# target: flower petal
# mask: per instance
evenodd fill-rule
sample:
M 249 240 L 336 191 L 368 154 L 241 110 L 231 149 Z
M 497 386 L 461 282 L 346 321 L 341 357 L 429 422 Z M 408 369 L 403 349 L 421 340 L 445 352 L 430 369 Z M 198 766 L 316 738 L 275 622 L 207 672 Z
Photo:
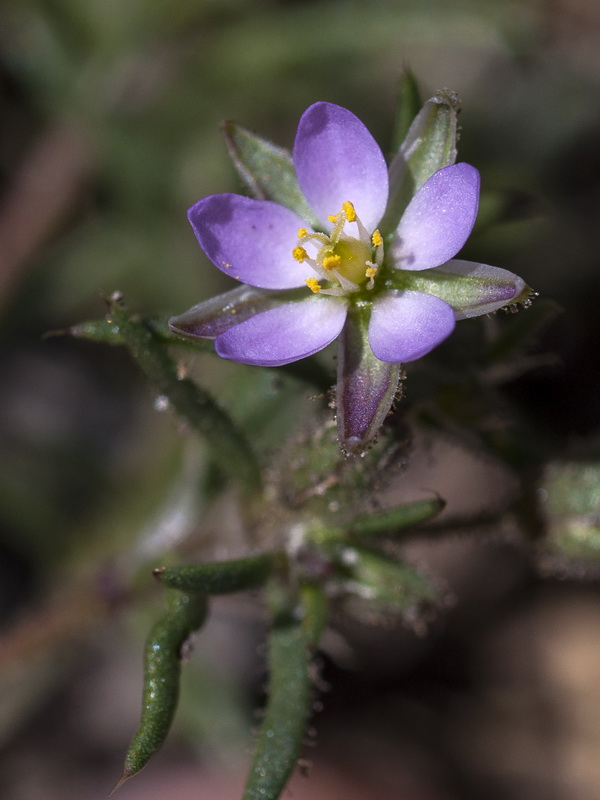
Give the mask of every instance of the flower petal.
M 214 339 L 232 327 L 255 315 L 285 302 L 290 303 L 290 294 L 298 294 L 304 300 L 305 290 L 281 292 L 257 289 L 246 285 L 242 285 L 227 292 L 204 301 L 179 315 L 172 317 L 169 321 L 169 327 L 174 333 L 192 338 L 201 338 Z
M 463 162 L 440 169 L 424 183 L 407 207 L 394 236 L 389 252 L 396 268 L 406 270 L 423 270 L 439 266 L 452 258 L 461 249 L 471 232 L 477 215 L 479 192 L 479 173 L 474 167 Z
M 340 298 L 312 296 L 300 302 L 281 305 L 250 318 L 221 334 L 215 341 L 215 350 L 221 357 L 244 363 L 262 366 L 280 366 L 309 356 L 324 348 L 338 336 L 343 328 L 347 312 L 346 302 Z
M 205 253 L 220 270 L 234 278 L 251 286 L 268 289 L 286 289 L 302 286 L 307 275 L 307 269 L 292 257 L 292 252 L 297 240 L 297 229 L 305 225 L 304 221 L 291 211 L 274 202 L 257 200 L 234 194 L 219 194 L 204 198 L 189 209 L 188 217 L 200 244 Z
M 434 296 L 412 291 L 389 292 L 374 303 L 369 328 L 369 339 L 373 352 L 378 359 L 388 362 L 406 362 L 416 360 L 429 352 L 444 340 L 453 331 L 455 324 L 454 311 L 446 302 Z
M 360 219 L 369 231 L 374 230 L 384 213 L 388 195 L 388 177 L 386 163 L 380 148 L 364 124 L 353 114 L 345 108 L 325 102 L 318 102 L 308 108 L 301 117 L 296 135 L 293 157 L 299 184 L 309 203 L 325 228 L 329 230 L 332 226 L 327 220 L 328 216 L 339 212 L 344 202 L 352 202 Z

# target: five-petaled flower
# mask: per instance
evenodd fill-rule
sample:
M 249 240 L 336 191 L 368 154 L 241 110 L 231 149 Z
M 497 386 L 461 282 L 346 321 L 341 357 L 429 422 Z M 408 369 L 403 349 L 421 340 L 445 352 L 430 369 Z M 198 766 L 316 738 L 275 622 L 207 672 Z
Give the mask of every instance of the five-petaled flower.
M 203 198 L 189 210 L 189 219 L 201 246 L 215 266 L 244 285 L 170 320 L 172 329 L 185 335 L 213 338 L 219 356 L 248 364 L 277 367 L 319 352 L 342 334 L 342 347 L 357 348 L 357 339 L 347 327 L 360 318 L 367 358 L 357 353 L 344 354 L 342 370 L 363 371 L 346 401 L 345 418 L 354 420 L 343 435 L 362 441 L 373 436 L 372 420 L 383 401 L 388 411 L 397 382 L 387 366 L 420 359 L 450 335 L 457 319 L 488 313 L 523 298 L 527 290 L 523 280 L 503 269 L 455 259 L 472 231 L 478 209 L 479 173 L 467 163 L 450 164 L 434 172 L 418 189 L 391 230 L 386 229 L 390 177 L 383 153 L 363 123 L 350 110 L 320 101 L 309 107 L 300 118 L 292 158 L 300 189 L 313 212 L 314 225 L 290 209 L 268 200 L 257 200 L 234 194 L 219 194 Z M 372 387 L 363 384 L 379 372 Z

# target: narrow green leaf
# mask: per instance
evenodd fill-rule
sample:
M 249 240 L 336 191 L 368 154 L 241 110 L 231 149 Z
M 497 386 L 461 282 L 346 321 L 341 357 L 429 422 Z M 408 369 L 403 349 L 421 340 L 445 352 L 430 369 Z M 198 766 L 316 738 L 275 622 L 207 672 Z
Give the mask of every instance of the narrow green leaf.
M 309 654 L 307 639 L 301 623 L 288 615 L 276 620 L 270 635 L 268 647 L 269 667 L 269 692 L 265 715 L 262 722 L 243 800 L 278 800 L 297 761 L 302 745 L 311 705 L 311 684 L 309 672 Z
M 407 69 L 403 73 L 398 81 L 397 90 L 397 106 L 392 143 L 392 150 L 395 152 L 399 149 L 407 134 L 411 125 L 420 109 L 422 105 L 419 88 L 415 76 L 411 71 Z
M 258 199 L 271 200 L 289 208 L 313 226 L 318 224 L 299 187 L 292 159 L 289 152 L 254 134 L 235 123 L 228 122 L 221 126 L 229 154 L 239 175 L 252 196 Z
M 124 345 L 124 340 L 122 335 L 118 326 L 106 319 L 82 322 L 64 331 L 65 334 L 69 334 L 74 337 L 116 346 L 120 346 Z
M 399 384 L 401 365 L 383 362 L 374 356 L 368 340 L 369 308 L 350 306 L 347 321 L 339 340 L 338 359 L 338 375 L 336 395 L 338 435 L 342 449 L 352 452 L 358 452 L 374 438 L 390 410 Z
M 245 558 L 219 562 L 155 569 L 153 573 L 161 582 L 173 589 L 184 591 L 200 591 L 209 594 L 225 594 L 263 586 L 281 561 L 282 555 L 274 553 L 267 553 Z
M 390 166 L 390 185 L 388 206 L 380 226 L 382 233 L 389 235 L 395 230 L 402 215 L 411 199 L 421 186 L 438 170 L 455 162 L 456 158 L 457 110 L 460 101 L 454 93 L 442 91 L 427 101 L 412 123 L 404 140 Z
M 162 745 L 170 728 L 178 702 L 181 667 L 182 647 L 191 634 L 200 628 L 206 617 L 208 608 L 206 596 L 199 594 L 183 594 L 174 591 L 168 598 L 169 609 L 153 626 L 147 638 L 144 653 L 144 684 L 141 723 L 132 740 L 125 761 L 123 773 L 113 792 L 127 780 L 142 769 Z
M 108 344 L 114 346 L 122 346 L 126 344 L 124 337 L 118 325 L 106 319 L 82 322 L 64 331 L 58 332 L 70 335 L 77 338 Z M 141 321 L 159 341 L 172 345 L 186 346 L 195 349 L 196 351 L 213 352 L 214 349 L 211 342 L 200 340 L 191 341 L 183 339 L 170 330 L 168 324 L 169 316 L 157 318 L 143 318 Z
M 446 504 L 442 498 L 436 497 L 426 500 L 418 501 L 401 506 L 373 513 L 353 520 L 351 524 L 351 532 L 360 536 L 369 536 L 383 534 L 392 534 L 397 531 L 406 529 L 433 518 L 442 511 Z
M 352 562 L 349 568 L 357 587 L 356 595 L 366 604 L 374 608 L 410 616 L 416 615 L 423 606 L 435 603 L 439 600 L 439 591 L 430 580 L 420 573 L 411 565 L 394 560 L 390 557 L 376 551 L 362 547 L 352 547 Z
M 320 586 L 315 583 L 307 583 L 300 587 L 300 597 L 302 612 L 302 627 L 309 643 L 313 647 L 318 647 L 321 638 L 327 626 L 328 618 L 328 609 L 329 605 L 327 596 Z
M 238 481 L 248 492 L 256 492 L 261 486 L 261 472 L 254 453 L 246 439 L 229 416 L 208 393 L 188 378 L 181 378 L 164 345 L 138 317 L 129 313 L 118 302 L 114 302 L 107 318 L 110 324 L 115 326 L 132 355 L 161 396 L 166 397 L 173 409 L 189 423 L 192 428 L 204 438 L 210 448 L 212 457 L 223 471 Z

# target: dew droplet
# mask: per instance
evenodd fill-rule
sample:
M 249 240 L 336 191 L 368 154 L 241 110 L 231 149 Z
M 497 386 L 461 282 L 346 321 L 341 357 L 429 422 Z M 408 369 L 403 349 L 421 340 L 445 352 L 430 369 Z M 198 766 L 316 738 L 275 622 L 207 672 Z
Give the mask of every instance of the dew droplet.
M 160 395 L 155 398 L 153 406 L 155 410 L 159 412 L 163 412 L 169 409 L 170 403 L 168 398 L 164 395 Z

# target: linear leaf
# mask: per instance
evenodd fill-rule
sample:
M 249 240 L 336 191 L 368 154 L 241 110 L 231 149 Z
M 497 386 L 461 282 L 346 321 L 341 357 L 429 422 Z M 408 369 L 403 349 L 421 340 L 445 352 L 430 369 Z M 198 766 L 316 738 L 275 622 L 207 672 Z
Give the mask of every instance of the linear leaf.
M 266 710 L 259 733 L 257 744 L 243 800 L 278 800 L 297 761 L 302 745 L 311 704 L 311 684 L 309 672 L 309 654 L 306 637 L 301 622 L 290 617 L 285 617 L 276 621 L 269 637 L 269 693 Z
M 163 583 L 171 588 L 183 591 L 205 592 L 209 594 L 223 594 L 255 588 L 262 586 L 271 575 L 282 557 L 274 553 L 267 553 L 245 558 L 226 561 L 156 569 L 153 574 Z

